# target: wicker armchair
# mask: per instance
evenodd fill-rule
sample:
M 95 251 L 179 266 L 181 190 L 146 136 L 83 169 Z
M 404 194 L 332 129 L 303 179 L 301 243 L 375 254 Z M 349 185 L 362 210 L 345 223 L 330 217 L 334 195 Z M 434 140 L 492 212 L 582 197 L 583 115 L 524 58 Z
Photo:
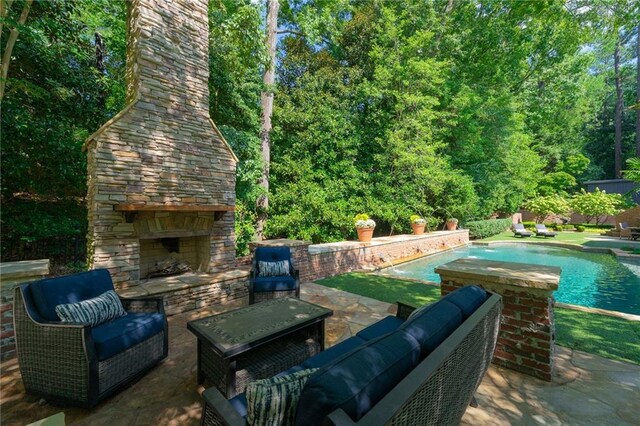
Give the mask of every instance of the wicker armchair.
M 250 275 L 249 286 L 249 304 L 252 304 L 279 297 L 300 297 L 299 270 L 295 269 L 292 262 L 290 249 L 287 247 L 257 247 L 254 253 Z M 261 276 L 259 266 L 259 261 L 266 262 L 288 261 L 289 265 L 289 274 L 278 276 Z
M 95 270 L 66 277 L 53 278 L 26 284 L 15 289 L 14 310 L 15 331 L 19 365 L 26 392 L 54 402 L 85 407 L 91 407 L 129 385 L 167 356 L 168 352 L 168 330 L 162 299 L 120 299 L 128 314 L 112 321 L 111 332 L 121 333 L 123 337 L 115 346 L 110 339 L 105 343 L 96 340 L 96 331 L 107 323 L 94 327 L 87 324 L 63 322 L 50 317 L 52 311 L 42 304 L 52 300 L 50 294 L 43 298 L 42 288 L 50 292 L 55 288 L 62 289 L 75 288 L 74 292 L 69 293 L 68 301 L 73 302 L 96 296 L 113 285 L 108 270 Z M 118 349 L 117 353 L 105 358 L 105 351 L 114 351 L 114 347 Z M 64 290 L 55 295 L 58 299 L 65 297 Z

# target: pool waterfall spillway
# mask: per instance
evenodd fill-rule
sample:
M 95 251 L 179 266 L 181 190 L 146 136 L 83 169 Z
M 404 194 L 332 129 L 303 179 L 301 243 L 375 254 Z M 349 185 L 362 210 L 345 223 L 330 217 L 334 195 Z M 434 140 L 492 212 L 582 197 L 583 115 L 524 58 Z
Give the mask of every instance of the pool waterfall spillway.
M 503 304 L 502 319 L 496 348 L 493 363 L 551 382 L 554 369 L 554 356 L 555 328 L 553 312 L 553 292 L 558 289 L 561 271 L 558 267 L 545 266 L 512 262 L 503 262 L 477 259 L 461 258 L 437 267 L 436 272 L 441 276 L 441 292 L 443 296 L 461 287 L 469 285 L 478 285 L 484 289 L 501 295 Z

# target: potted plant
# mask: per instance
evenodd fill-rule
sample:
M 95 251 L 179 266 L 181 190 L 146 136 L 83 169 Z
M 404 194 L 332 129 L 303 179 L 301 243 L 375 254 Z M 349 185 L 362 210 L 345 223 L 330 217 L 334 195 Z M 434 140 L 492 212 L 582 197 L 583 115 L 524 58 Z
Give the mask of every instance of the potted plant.
M 373 232 L 376 225 L 375 221 L 369 218 L 368 214 L 359 214 L 354 217 L 355 222 L 355 226 L 357 230 L 358 234 L 358 238 L 360 242 L 370 242 L 372 238 Z
M 426 226 L 426 220 L 423 218 L 417 215 L 410 215 L 410 220 L 414 235 L 420 235 L 424 234 L 425 224 Z
M 451 218 L 447 220 L 446 226 L 447 230 L 456 230 L 458 223 L 458 219 L 454 218 Z

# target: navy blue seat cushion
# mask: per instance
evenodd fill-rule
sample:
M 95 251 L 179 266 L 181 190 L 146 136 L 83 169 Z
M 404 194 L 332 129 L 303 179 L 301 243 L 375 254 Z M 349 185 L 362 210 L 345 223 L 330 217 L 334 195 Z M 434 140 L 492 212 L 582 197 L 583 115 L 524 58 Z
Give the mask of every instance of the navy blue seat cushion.
M 472 285 L 470 286 L 462 287 L 446 295 L 442 300 L 446 300 L 451 303 L 455 304 L 462 312 L 464 319 L 469 317 L 487 300 L 488 296 L 487 292 L 478 286 Z
M 424 358 L 436 348 L 454 331 L 460 326 L 463 321 L 463 316 L 461 310 L 454 304 L 446 300 L 442 299 L 441 300 L 428 306 L 409 318 L 399 329 L 406 331 L 418 341 L 421 347 L 421 357 Z
M 403 320 L 395 316 L 387 316 L 381 320 L 371 325 L 357 333 L 356 336 L 357 336 L 365 340 L 371 340 L 378 337 L 396 330 L 403 324 Z
M 34 282 L 29 285 L 33 301 L 37 310 L 45 321 L 60 321 L 55 309 L 56 306 L 62 304 L 75 303 L 96 297 L 110 290 L 114 290 L 113 284 L 108 270 L 104 269 L 99 269 L 71 275 L 41 280 Z
M 253 291 L 256 292 L 282 291 L 289 290 L 294 290 L 296 287 L 296 279 L 291 276 L 276 276 L 274 277 L 256 277 L 253 283 Z
M 124 316 L 92 328 L 91 332 L 94 342 L 98 358 L 101 361 L 119 353 L 126 349 L 135 345 L 164 330 L 165 324 L 165 316 L 160 313 L 129 313 Z
M 240 416 L 246 418 L 247 414 L 247 401 L 245 393 L 240 393 L 228 401 Z
M 308 359 L 302 364 L 303 368 L 320 368 L 325 366 L 342 356 L 355 349 L 361 346 L 367 341 L 362 338 L 357 336 L 353 336 Z
M 359 349 L 347 353 L 313 374 L 303 389 L 298 405 L 294 424 L 298 426 L 307 426 L 322 425 L 326 416 L 337 408 L 342 408 L 356 422 L 366 413 L 411 371 L 419 363 L 420 346 L 412 336 L 403 331 L 398 331 L 364 343 Z

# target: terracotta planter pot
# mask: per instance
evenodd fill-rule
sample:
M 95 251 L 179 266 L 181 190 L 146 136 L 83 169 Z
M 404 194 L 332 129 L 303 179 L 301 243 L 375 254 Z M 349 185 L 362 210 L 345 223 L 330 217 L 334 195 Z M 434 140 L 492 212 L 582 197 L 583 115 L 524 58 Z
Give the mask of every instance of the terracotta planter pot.
M 451 230 L 456 230 L 458 223 L 457 221 L 447 221 L 446 226 L 447 230 L 453 231 Z
M 425 224 L 420 224 L 412 223 L 411 225 L 413 230 L 413 234 L 416 235 L 420 235 L 424 234 Z
M 374 228 L 357 228 L 358 238 L 360 242 L 370 242 L 372 239 Z

